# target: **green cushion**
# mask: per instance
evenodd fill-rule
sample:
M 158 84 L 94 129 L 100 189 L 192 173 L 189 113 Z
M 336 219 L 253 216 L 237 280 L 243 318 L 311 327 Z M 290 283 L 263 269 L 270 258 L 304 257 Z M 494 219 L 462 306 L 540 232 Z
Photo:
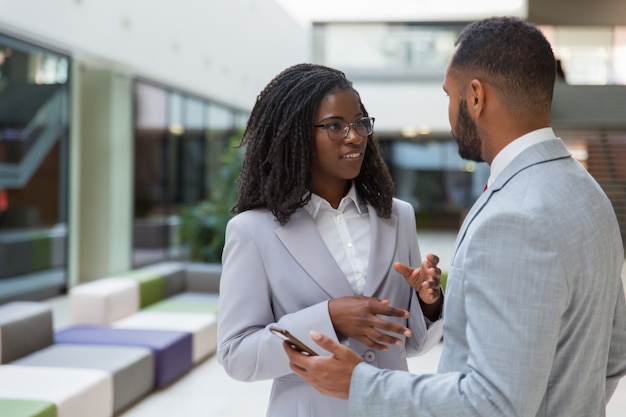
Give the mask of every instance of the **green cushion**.
M 201 300 L 164 300 L 147 307 L 146 310 L 168 312 L 200 313 L 210 313 L 217 314 L 218 310 L 218 305 L 217 301 L 209 303 Z
M 40 232 L 42 233 L 33 233 L 32 240 L 32 270 L 36 271 L 50 268 L 52 264 L 52 243 L 50 238 L 47 233 Z
M 54 403 L 37 400 L 11 399 L 0 399 L 0 416 L 21 417 L 57 417 L 57 408 Z
M 135 280 L 139 283 L 140 301 L 140 308 L 143 308 L 164 299 L 164 281 L 163 277 L 150 271 L 136 270 L 122 276 L 125 278 L 130 278 Z
M 442 270 L 440 278 L 440 284 L 443 290 L 445 291 L 446 285 L 447 283 L 448 271 Z

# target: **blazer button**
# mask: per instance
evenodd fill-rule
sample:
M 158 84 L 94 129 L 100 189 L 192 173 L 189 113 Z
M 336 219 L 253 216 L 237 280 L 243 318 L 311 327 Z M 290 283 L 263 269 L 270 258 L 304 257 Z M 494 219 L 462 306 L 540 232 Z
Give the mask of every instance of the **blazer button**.
M 376 358 L 376 354 L 374 351 L 370 350 L 367 350 L 363 356 L 366 362 L 370 363 L 374 362 Z

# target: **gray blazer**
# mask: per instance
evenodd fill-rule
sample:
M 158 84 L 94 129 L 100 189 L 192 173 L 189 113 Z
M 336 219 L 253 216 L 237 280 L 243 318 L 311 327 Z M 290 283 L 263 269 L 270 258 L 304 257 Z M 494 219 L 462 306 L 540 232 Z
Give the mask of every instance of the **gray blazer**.
M 269 332 L 269 325 L 276 325 L 288 330 L 319 353 L 326 354 L 309 337 L 309 331 L 314 329 L 336 338 L 327 305 L 330 299 L 354 294 L 344 275 L 318 233 L 314 221 L 305 209 L 297 210 L 285 226 L 280 226 L 270 211 L 258 209 L 244 212 L 232 218 L 227 227 L 220 289 L 218 323 L 218 360 L 232 378 L 244 381 L 274 379 L 268 414 L 272 416 L 314 416 L 323 417 L 347 415 L 348 402 L 323 396 L 292 372 L 280 340 Z M 378 217 L 373 207 L 368 206 L 371 228 L 371 247 L 364 295 L 390 300 L 391 305 L 410 310 L 410 319 L 393 319 L 412 329 L 414 336 L 406 340 L 404 346 L 390 346 L 387 352 L 373 350 L 352 339 L 344 341 L 374 366 L 392 369 L 407 369 L 406 355 L 419 353 L 426 346 L 427 330 L 416 293 L 392 267 L 393 262 L 398 261 L 417 266 L 421 261 L 416 234 L 414 210 L 408 203 L 394 199 L 392 216 L 388 220 Z M 429 340 L 440 341 L 440 333 L 430 336 Z
M 352 375 L 350 405 L 351 416 L 516 416 L 579 417 L 604 416 L 606 403 L 614 391 L 620 377 L 626 373 L 626 310 L 621 277 L 624 255 L 618 224 L 610 202 L 595 181 L 578 162 L 572 159 L 560 138 L 533 145 L 522 153 L 496 178 L 493 184 L 475 203 L 459 232 L 448 280 L 444 313 L 444 343 L 438 373 L 434 375 L 384 372 L 360 364 Z

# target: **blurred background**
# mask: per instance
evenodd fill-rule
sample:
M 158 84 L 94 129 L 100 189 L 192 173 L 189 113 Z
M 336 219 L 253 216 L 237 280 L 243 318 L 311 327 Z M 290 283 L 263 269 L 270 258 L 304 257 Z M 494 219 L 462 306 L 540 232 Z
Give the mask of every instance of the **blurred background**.
M 626 9 L 622 0 L 472 0 L 343 0 L 227 0 L 0 0 L 0 304 L 14 300 L 39 300 L 66 293 L 71 286 L 160 261 L 188 259 L 219 263 L 220 240 L 234 194 L 239 159 L 232 147 L 240 137 L 258 93 L 281 70 L 299 62 L 314 62 L 342 69 L 354 83 L 371 115 L 376 117 L 376 134 L 396 184 L 397 196 L 414 204 L 419 230 L 455 232 L 488 177 L 488 166 L 460 160 L 448 126 L 446 97 L 442 89 L 445 66 L 458 34 L 471 20 L 494 15 L 517 15 L 539 25 L 550 41 L 563 71 L 556 86 L 553 110 L 554 127 L 572 153 L 600 183 L 612 201 L 625 237 L 626 223 Z

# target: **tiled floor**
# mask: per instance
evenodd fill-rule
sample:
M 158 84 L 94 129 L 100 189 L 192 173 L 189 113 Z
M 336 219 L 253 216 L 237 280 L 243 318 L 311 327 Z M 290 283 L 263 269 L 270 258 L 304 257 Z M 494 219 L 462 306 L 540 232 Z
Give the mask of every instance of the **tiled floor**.
M 163 417 L 180 416 L 235 417 L 264 417 L 272 381 L 248 383 L 239 382 L 228 377 L 213 355 L 167 388 L 153 393 L 149 396 L 127 410 L 118 417 Z M 447 268 L 450 262 L 450 249 L 454 243 L 454 235 L 446 233 L 421 233 L 420 245 L 424 253 L 431 252 L 440 255 L 442 268 Z M 409 359 L 409 368 L 413 373 L 435 373 L 442 345 L 438 345 L 425 355 Z M 607 407 L 607 417 L 626 417 L 626 381 L 622 380 L 616 392 Z M 55 326 L 59 328 L 65 326 L 67 316 L 67 297 L 59 297 L 48 301 L 53 307 L 55 318 Z M 626 262 L 622 277 L 626 280 Z
M 264 417 L 271 386 L 271 381 L 244 383 L 233 380 L 226 375 L 222 368 L 213 356 L 181 379 L 166 389 L 153 394 L 125 412 L 120 417 L 160 417 L 183 416 L 238 417 Z M 440 344 L 426 354 L 419 357 L 409 359 L 409 368 L 411 372 L 420 373 L 435 373 L 441 350 Z M 626 382 L 622 380 L 617 391 L 608 405 L 606 417 L 626 417 Z

